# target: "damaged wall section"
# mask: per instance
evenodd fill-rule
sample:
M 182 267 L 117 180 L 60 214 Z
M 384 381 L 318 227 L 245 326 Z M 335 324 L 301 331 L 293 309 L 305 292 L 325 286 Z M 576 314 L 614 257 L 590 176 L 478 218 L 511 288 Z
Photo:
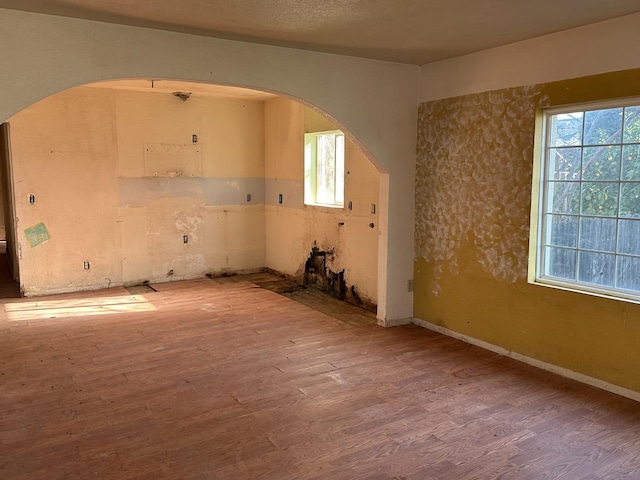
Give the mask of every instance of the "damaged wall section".
M 337 130 L 337 126 L 313 110 L 284 97 L 265 101 L 265 194 L 266 260 L 268 268 L 294 278 L 301 283 L 319 287 L 353 303 L 375 310 L 377 302 L 377 269 L 379 232 L 377 207 L 379 200 L 380 176 L 378 171 L 350 140 L 346 141 L 345 170 L 345 209 L 304 205 L 304 168 L 302 160 L 305 133 Z M 323 266 L 319 264 L 321 257 Z

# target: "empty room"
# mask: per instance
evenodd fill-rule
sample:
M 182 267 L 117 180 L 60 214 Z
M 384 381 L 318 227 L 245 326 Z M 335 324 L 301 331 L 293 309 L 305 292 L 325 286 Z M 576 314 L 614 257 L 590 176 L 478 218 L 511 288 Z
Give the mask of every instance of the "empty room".
M 56 479 L 601 479 L 640 478 L 640 61 L 634 47 L 640 40 L 640 4 L 624 0 L 509 1 L 289 2 L 210 1 L 120 2 L 109 0 L 0 1 L 0 479 Z

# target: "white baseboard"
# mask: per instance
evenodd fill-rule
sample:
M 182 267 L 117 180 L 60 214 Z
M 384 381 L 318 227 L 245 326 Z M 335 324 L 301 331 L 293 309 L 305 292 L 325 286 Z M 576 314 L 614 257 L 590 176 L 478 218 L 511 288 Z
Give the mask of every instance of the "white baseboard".
M 587 384 L 636 401 L 640 401 L 640 392 L 638 392 L 615 385 L 599 379 L 595 378 L 533 358 L 514 352 L 478 339 L 462 334 L 417 318 L 413 318 L 411 322 L 419 326 L 457 339 L 493 352 L 559 375 L 568 378 Z M 401 322 L 393 325 L 383 325 L 388 326 L 402 325 Z
M 410 318 L 397 319 L 391 320 L 378 318 L 377 321 L 378 325 L 384 327 L 392 327 L 410 324 L 415 323 L 416 319 L 409 317 Z

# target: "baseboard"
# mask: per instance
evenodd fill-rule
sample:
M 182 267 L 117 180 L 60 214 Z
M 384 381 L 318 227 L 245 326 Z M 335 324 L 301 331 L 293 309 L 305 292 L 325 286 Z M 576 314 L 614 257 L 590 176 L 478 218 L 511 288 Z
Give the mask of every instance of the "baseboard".
M 392 327 L 410 324 L 414 323 L 415 319 L 410 317 L 408 318 L 397 319 L 391 320 L 378 318 L 377 321 L 378 325 L 384 327 Z
M 413 318 L 411 323 L 465 342 L 530 365 L 597 388 L 640 402 L 640 392 L 638 392 L 615 385 L 599 379 L 595 378 L 533 358 L 514 352 L 478 339 L 462 334 L 417 318 Z

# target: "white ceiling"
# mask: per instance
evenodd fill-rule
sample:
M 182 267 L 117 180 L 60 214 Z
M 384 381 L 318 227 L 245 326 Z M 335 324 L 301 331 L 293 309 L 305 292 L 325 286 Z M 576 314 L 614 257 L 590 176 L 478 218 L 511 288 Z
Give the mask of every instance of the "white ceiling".
M 640 11 L 640 0 L 0 0 L 1 7 L 198 34 L 420 65 L 538 36 L 629 14 Z

